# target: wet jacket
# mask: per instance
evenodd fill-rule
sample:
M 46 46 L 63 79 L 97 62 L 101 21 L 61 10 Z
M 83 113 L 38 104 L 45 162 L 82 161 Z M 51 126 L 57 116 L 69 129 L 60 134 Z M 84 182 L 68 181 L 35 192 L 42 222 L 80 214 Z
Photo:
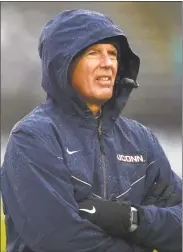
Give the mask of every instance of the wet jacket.
M 139 58 L 132 52 L 122 31 L 115 26 L 110 19 L 99 13 L 81 10 L 64 11 L 45 25 L 40 38 L 39 47 L 39 52 L 42 63 L 42 85 L 47 95 L 46 101 L 35 109 L 14 126 L 10 135 L 2 167 L 1 180 L 1 186 L 7 229 L 7 252 L 13 252 L 18 251 L 55 252 L 130 252 L 151 251 L 155 248 L 162 252 L 181 252 L 181 179 L 172 171 L 166 156 L 156 138 L 149 129 L 137 122 L 123 117 L 121 113 L 135 84 L 139 68 Z M 92 113 L 80 99 L 68 82 L 68 72 L 70 64 L 75 55 L 91 44 L 109 37 L 116 37 L 121 46 L 120 59 L 125 59 L 124 63 L 120 62 L 113 97 L 104 105 L 99 120 L 95 119 Z M 147 221 L 142 221 L 139 227 L 133 234 L 130 241 L 128 240 L 111 237 L 98 227 L 79 216 L 78 202 L 89 197 L 94 197 L 112 200 L 126 200 L 137 205 L 143 205 Z M 177 198 L 174 204 L 166 207 L 166 203 L 173 196 Z M 161 187 L 161 197 L 154 192 Z M 160 203 L 164 202 L 162 206 L 155 205 L 156 198 Z M 149 199 L 154 199 L 153 204 L 146 204 Z M 124 77 L 134 81 L 124 82 Z

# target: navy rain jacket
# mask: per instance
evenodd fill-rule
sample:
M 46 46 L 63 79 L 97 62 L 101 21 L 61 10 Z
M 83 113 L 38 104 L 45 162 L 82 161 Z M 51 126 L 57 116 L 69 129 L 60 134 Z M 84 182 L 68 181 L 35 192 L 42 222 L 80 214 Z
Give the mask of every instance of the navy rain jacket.
M 132 52 L 122 31 L 115 26 L 110 19 L 99 13 L 82 10 L 64 11 L 47 23 L 42 32 L 39 45 L 39 52 L 42 62 L 42 70 L 43 74 L 42 85 L 48 96 L 47 100 L 19 122 L 11 131 L 2 167 L 1 186 L 7 229 L 7 252 L 13 252 L 17 251 L 54 252 L 127 252 L 153 251 L 151 248 L 156 248 L 161 252 L 181 251 L 181 180 L 171 169 L 170 165 L 162 149 L 150 130 L 135 121 L 121 117 L 120 113 L 125 105 L 133 88 L 129 85 L 125 86 L 121 80 L 123 76 L 136 80 L 139 67 L 139 58 Z M 104 105 L 99 125 L 97 121 L 69 84 L 67 80 L 69 66 L 74 56 L 88 46 L 97 41 L 115 36 L 121 44 L 121 58 L 125 59 L 126 64 L 120 65 L 113 98 Z M 165 184 L 164 189 L 171 188 L 171 193 L 164 197 L 165 201 L 173 195 L 177 197 L 176 205 L 164 208 L 153 205 L 143 206 L 147 221 L 143 221 L 137 230 L 133 233 L 132 242 L 117 238 L 111 237 L 98 227 L 87 220 L 80 218 L 77 203 L 89 197 L 94 197 L 107 199 L 128 200 L 134 204 L 141 205 L 149 192 L 149 197 L 153 196 L 152 186 Z

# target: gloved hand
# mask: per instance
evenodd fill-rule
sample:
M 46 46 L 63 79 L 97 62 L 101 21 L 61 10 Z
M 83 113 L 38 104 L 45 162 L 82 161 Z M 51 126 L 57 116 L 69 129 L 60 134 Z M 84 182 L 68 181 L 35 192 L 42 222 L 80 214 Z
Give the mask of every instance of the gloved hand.
M 87 219 L 104 230 L 105 231 L 110 235 L 112 236 L 123 237 L 123 238 L 129 233 L 129 229 L 131 225 L 130 218 L 131 208 L 129 203 L 123 202 L 118 203 L 113 201 L 97 199 L 89 199 L 79 203 L 79 214 L 82 218 L 86 218 Z

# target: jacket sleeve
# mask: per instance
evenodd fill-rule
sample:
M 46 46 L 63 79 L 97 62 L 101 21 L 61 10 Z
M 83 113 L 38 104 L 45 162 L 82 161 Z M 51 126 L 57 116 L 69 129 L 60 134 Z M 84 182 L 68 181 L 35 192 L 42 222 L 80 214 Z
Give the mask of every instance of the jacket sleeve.
M 138 209 L 143 212 L 143 217 L 140 222 L 140 225 L 132 235 L 133 239 L 138 244 L 146 246 L 150 248 L 155 248 L 159 251 L 164 252 L 178 252 L 182 251 L 182 219 L 181 215 L 182 209 L 182 182 L 180 178 L 173 172 L 171 168 L 168 160 L 165 154 L 156 137 L 148 130 L 148 166 L 146 174 L 145 187 L 144 191 L 148 193 L 144 197 L 143 204 Z
M 25 130 L 17 130 L 12 133 L 6 151 L 2 168 L 1 181 L 1 185 L 2 195 L 10 215 L 14 223 L 16 229 L 23 241 L 30 249 L 36 252 L 69 252 L 73 251 L 78 252 L 128 252 L 141 251 L 141 249 L 137 250 L 138 246 L 129 244 L 123 240 L 112 238 L 105 233 L 101 229 L 85 219 L 81 219 L 79 215 L 78 205 L 74 198 L 73 188 L 69 171 L 62 160 L 57 158 L 58 154 L 54 144 L 48 143 L 46 139 L 41 138 L 37 135 L 25 131 Z

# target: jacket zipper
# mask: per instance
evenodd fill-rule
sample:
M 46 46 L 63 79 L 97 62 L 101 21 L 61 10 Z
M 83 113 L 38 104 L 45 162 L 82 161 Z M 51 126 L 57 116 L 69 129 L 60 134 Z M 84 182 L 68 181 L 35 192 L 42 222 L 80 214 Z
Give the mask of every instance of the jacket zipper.
M 104 149 L 102 143 L 102 124 L 101 119 L 99 124 L 98 131 L 98 136 L 100 148 L 101 160 L 102 169 L 104 181 L 104 191 L 103 193 L 104 199 L 107 199 L 107 173 L 106 169 L 105 158 Z

